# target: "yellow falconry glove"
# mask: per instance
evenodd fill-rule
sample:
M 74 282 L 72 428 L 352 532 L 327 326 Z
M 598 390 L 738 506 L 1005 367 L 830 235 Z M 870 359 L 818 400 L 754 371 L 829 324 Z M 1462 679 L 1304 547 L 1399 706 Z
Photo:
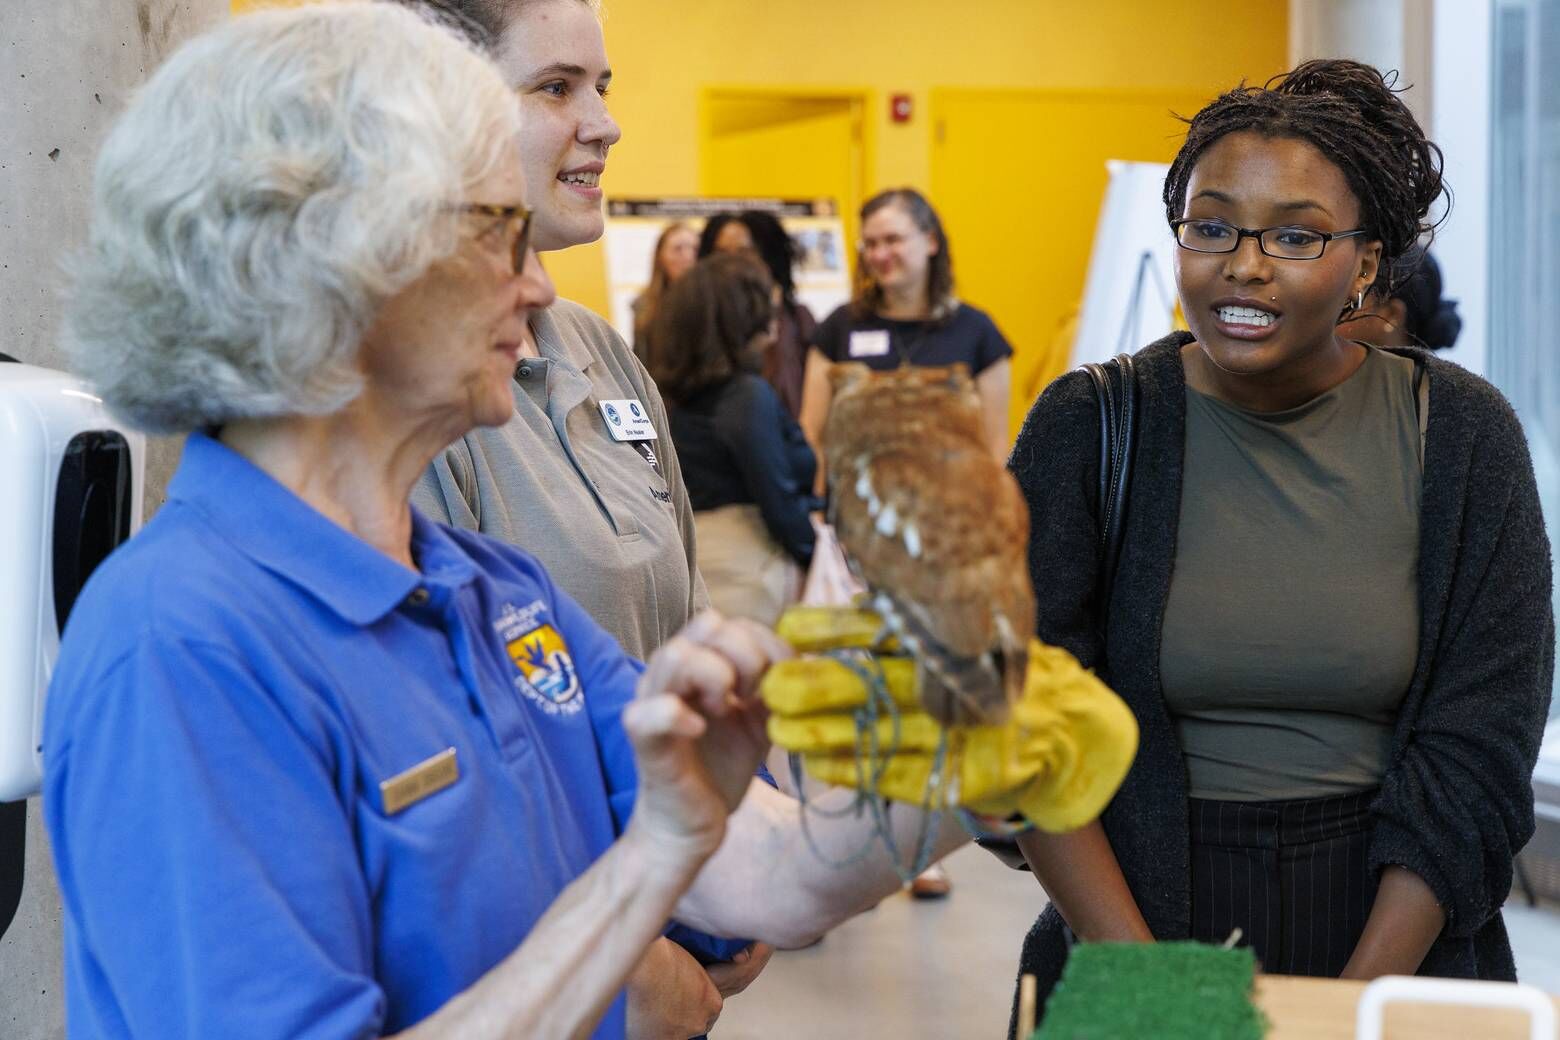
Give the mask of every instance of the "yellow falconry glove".
M 805 656 L 773 666 L 763 681 L 762 694 L 770 711 L 769 736 L 776 745 L 800 755 L 806 772 L 827 784 L 872 790 L 883 797 L 938 809 L 963 808 L 981 815 L 1005 818 L 1017 812 L 1043 830 L 1057 833 L 1075 829 L 1097 818 L 1123 781 L 1136 751 L 1138 732 L 1132 713 L 1116 695 L 1066 651 L 1031 640 L 1024 688 L 1004 725 L 944 728 L 922 711 L 917 695 L 915 662 L 907 657 L 863 654 L 849 664 L 834 656 Z M 872 612 L 858 609 L 792 608 L 776 626 L 779 634 L 805 655 L 833 649 L 880 650 L 881 621 Z M 888 701 L 867 713 L 873 675 L 880 675 Z M 940 747 L 943 755 L 942 769 L 936 769 Z

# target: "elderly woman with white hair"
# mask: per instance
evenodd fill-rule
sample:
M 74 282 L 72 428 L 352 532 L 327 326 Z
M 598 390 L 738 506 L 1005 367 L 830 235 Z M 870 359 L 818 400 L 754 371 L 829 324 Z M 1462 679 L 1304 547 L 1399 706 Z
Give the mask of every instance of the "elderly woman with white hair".
M 78 261 L 69 320 L 76 361 L 116 411 L 149 431 L 191 432 L 165 507 L 90 580 L 71 617 L 46 707 L 44 805 L 66 910 L 67 1015 L 73 1034 L 97 1037 L 622 1037 L 622 982 L 671 916 L 704 931 L 797 945 L 898 886 L 886 857 L 835 872 L 801 841 L 794 806 L 747 792 L 766 745 L 754 686 L 784 647 L 760 628 L 703 614 L 640 666 L 517 547 L 429 522 L 407 504 L 411 487 L 438 452 L 473 427 L 507 420 L 521 325 L 554 294 L 528 246 L 529 215 L 516 147 L 518 109 L 499 75 L 468 45 L 405 8 L 377 3 L 271 12 L 239 18 L 182 48 L 136 97 L 106 142 L 97 170 L 90 247 Z M 811 834 L 826 856 L 841 857 L 861 841 L 865 820 L 818 822 Z M 909 811 L 894 820 L 906 842 L 921 820 Z M 961 839 L 944 825 L 941 851 Z

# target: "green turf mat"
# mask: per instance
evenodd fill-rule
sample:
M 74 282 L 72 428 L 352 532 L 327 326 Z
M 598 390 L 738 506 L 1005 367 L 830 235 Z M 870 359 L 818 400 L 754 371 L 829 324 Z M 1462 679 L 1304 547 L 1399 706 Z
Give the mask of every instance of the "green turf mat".
M 1032 1040 L 1261 1040 L 1267 1031 L 1266 1019 L 1251 1001 L 1255 962 L 1250 949 L 1227 949 L 1191 942 L 1173 942 L 1148 944 L 1110 943 L 1081 944 L 1073 948 L 1061 980 L 1046 1005 L 1044 1020 Z

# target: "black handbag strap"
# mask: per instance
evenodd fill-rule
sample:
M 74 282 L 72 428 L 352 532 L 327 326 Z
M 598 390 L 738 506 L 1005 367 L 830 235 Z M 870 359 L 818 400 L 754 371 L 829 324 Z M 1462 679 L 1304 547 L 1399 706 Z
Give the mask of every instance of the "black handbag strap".
M 1125 515 L 1128 504 L 1136 428 L 1137 386 L 1133 358 L 1123 354 L 1107 362 L 1082 365 L 1094 383 L 1100 407 L 1101 424 L 1098 505 L 1099 536 L 1097 547 L 1099 563 L 1096 593 L 1096 621 L 1103 632 L 1121 548 Z M 976 842 L 1012 869 L 1029 870 L 1028 865 L 1014 838 L 1005 836 L 985 835 L 976 837 Z
M 1120 558 L 1125 516 L 1129 498 L 1136 433 L 1137 389 L 1134 363 L 1131 355 L 1123 354 L 1107 362 L 1086 364 L 1081 367 L 1093 381 L 1100 410 L 1100 468 L 1097 504 L 1098 542 L 1098 582 L 1096 599 L 1097 619 L 1103 629 Z

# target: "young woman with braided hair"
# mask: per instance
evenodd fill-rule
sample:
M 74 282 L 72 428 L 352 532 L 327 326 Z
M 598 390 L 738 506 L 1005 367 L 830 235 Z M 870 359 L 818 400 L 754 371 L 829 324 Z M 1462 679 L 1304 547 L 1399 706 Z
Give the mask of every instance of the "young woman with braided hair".
M 1419 349 L 1363 347 L 1336 331 L 1372 290 L 1389 298 L 1394 262 L 1431 232 L 1444 197 L 1440 154 L 1378 71 L 1350 61 L 1311 61 L 1259 88 L 1240 86 L 1196 113 L 1164 189 L 1180 299 L 1190 328 L 1139 351 L 1135 469 L 1114 588 L 1097 586 L 1098 405 L 1089 379 L 1079 372 L 1057 379 L 1034 404 L 1011 459 L 1032 511 L 1031 568 L 1039 602 L 1038 636 L 1094 666 L 1133 707 L 1142 731 L 1141 751 L 1129 777 L 1100 822 L 1068 836 L 1024 835 L 1019 844 L 1052 901 L 1027 938 L 1021 963 L 1050 991 L 1072 940 L 1225 940 L 1237 930 L 1268 972 L 1366 978 L 1392 973 L 1511 979 L 1516 973 L 1499 910 L 1511 883 L 1513 857 L 1534 831 L 1531 776 L 1549 702 L 1554 649 L 1549 550 L 1522 430 L 1508 404 L 1484 381 Z

